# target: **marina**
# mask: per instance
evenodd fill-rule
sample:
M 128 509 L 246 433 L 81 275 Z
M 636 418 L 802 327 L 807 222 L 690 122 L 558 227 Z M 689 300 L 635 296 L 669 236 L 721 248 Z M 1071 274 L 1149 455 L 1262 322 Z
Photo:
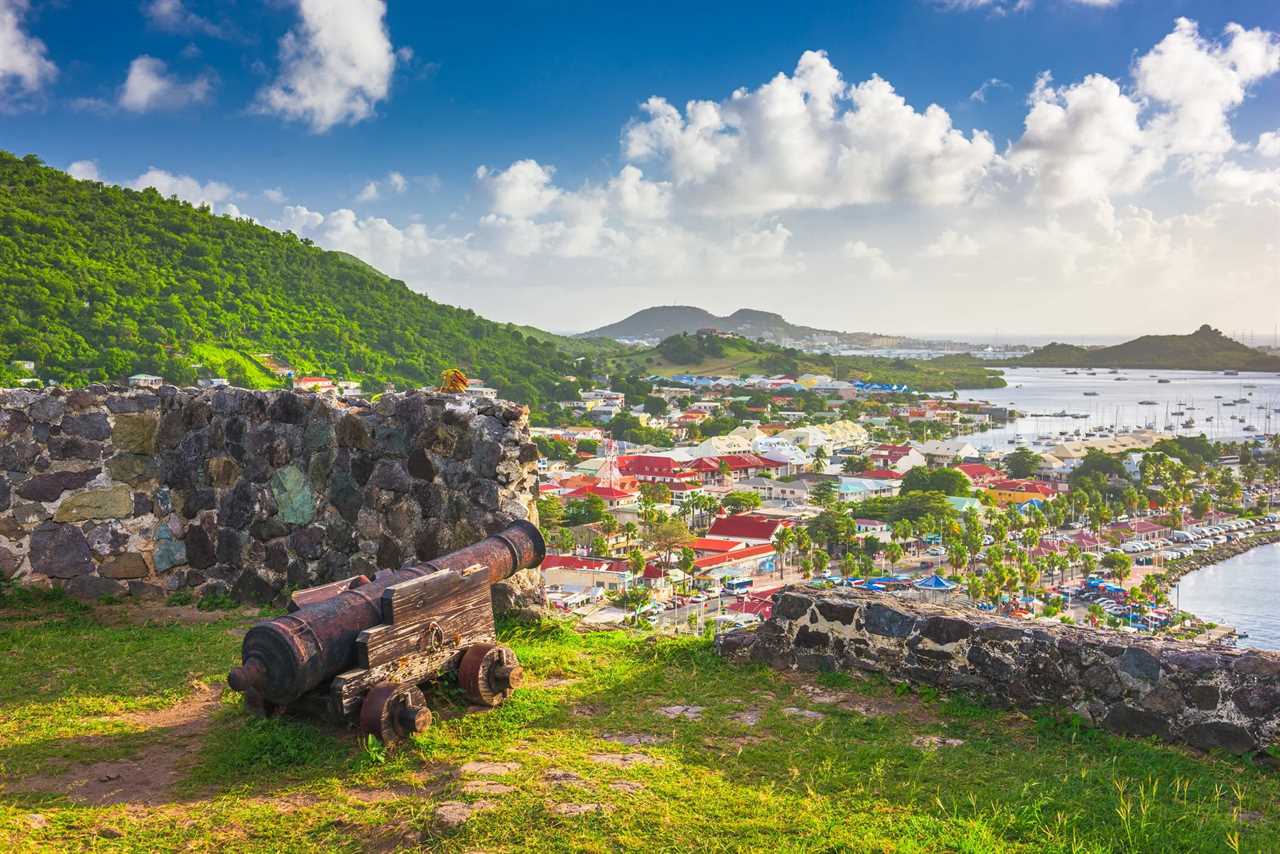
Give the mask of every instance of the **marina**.
M 1004 375 L 1009 387 L 998 390 L 975 390 L 959 392 L 960 399 L 985 401 L 1015 410 L 1020 416 L 1003 425 L 963 436 L 984 452 L 1006 449 L 1012 443 L 1046 448 L 1064 441 L 1120 435 L 1142 430 L 1181 435 L 1204 435 L 1214 441 L 1238 441 L 1251 435 L 1270 434 L 1280 430 L 1280 375 L 1269 373 L 1237 373 L 1194 371 L 1163 371 L 1156 374 L 1146 370 L 1083 373 L 1072 370 L 1045 368 L 1007 368 Z M 1116 385 L 1116 379 L 1126 379 L 1125 385 Z

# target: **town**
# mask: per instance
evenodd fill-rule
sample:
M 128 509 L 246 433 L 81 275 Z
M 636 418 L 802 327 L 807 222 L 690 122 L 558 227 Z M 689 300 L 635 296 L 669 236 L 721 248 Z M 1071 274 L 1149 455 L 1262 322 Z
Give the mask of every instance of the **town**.
M 1165 594 L 1184 572 L 1222 557 L 1222 550 L 1276 539 L 1280 442 L 1274 435 L 1231 444 L 1146 430 L 1086 438 L 1068 437 L 1042 451 L 1019 445 L 1006 451 L 983 451 L 967 438 L 1017 415 L 1002 407 L 923 395 L 905 387 L 843 382 L 819 374 L 731 377 L 652 377 L 584 391 L 532 430 L 540 450 L 538 515 L 553 552 L 542 565 L 548 603 L 594 623 L 645 623 L 671 632 L 747 625 L 769 617 L 774 594 L 789 584 L 862 587 L 908 597 L 947 601 L 1021 617 L 1101 625 L 1220 642 L 1234 631 L 1181 613 Z

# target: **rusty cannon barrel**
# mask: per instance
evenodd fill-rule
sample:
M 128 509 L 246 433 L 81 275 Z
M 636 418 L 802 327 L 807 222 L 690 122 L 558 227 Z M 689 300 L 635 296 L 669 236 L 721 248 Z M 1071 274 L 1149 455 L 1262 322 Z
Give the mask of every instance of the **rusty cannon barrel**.
M 290 614 L 258 623 L 247 632 L 242 645 L 242 664 L 229 672 L 228 685 L 245 696 L 247 704 L 267 712 L 283 707 L 353 666 L 356 654 L 356 640 L 360 633 L 383 622 L 383 593 L 388 587 L 430 575 L 446 579 L 483 570 L 489 586 L 522 569 L 538 565 L 545 555 L 545 543 L 536 526 L 522 519 L 486 539 L 432 560 L 378 573 L 374 580 L 358 578 L 315 589 L 316 596 L 295 598 L 300 607 Z

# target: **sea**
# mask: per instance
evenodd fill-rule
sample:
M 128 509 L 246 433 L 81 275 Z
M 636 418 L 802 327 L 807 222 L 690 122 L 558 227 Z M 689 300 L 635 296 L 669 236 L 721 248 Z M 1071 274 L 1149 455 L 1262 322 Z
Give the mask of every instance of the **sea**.
M 1204 435 L 1215 441 L 1235 440 L 1280 431 L 1280 374 L 1247 372 L 1229 376 L 1221 372 L 1120 370 L 1113 373 L 1105 369 L 1068 373 L 1065 369 L 1017 368 L 1003 370 L 1008 388 L 960 391 L 960 399 L 984 401 L 1018 410 L 1023 416 L 1000 428 L 965 437 L 982 450 L 1008 450 L 1013 444 L 1054 444 L 1101 429 L 1153 429 L 1185 435 Z
M 1280 374 L 1240 372 L 1236 377 L 1218 372 L 1129 370 L 1113 373 L 1103 370 L 1070 374 L 1061 369 L 1005 369 L 1006 389 L 960 392 L 961 399 L 988 401 L 1027 414 L 1004 427 L 964 437 L 981 449 L 1006 451 L 1021 445 L 1047 451 L 1049 445 L 1097 430 L 1151 428 L 1186 435 L 1205 435 L 1217 442 L 1280 432 Z M 1280 547 L 1279 543 L 1261 547 L 1184 576 L 1171 597 L 1182 609 L 1247 634 L 1238 645 L 1280 650 Z
M 1280 651 L 1280 543 L 1273 543 L 1241 554 L 1222 562 L 1193 572 L 1182 578 L 1170 596 L 1171 601 L 1184 610 L 1221 625 L 1230 625 L 1249 636 L 1239 640 L 1238 645 Z

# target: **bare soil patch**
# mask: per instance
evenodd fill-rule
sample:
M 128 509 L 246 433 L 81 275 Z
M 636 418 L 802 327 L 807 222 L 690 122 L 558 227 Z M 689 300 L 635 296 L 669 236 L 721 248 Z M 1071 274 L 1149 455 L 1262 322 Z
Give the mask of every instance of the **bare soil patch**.
M 29 792 L 49 792 L 63 794 L 76 803 L 100 806 L 125 803 L 147 805 L 173 802 L 173 789 L 194 763 L 202 738 L 209 728 L 212 713 L 218 705 L 223 689 L 201 686 L 193 696 L 169 708 L 127 714 L 119 717 L 153 735 L 155 739 L 137 754 L 128 758 L 75 765 L 60 772 L 33 775 L 18 782 L 13 789 Z

